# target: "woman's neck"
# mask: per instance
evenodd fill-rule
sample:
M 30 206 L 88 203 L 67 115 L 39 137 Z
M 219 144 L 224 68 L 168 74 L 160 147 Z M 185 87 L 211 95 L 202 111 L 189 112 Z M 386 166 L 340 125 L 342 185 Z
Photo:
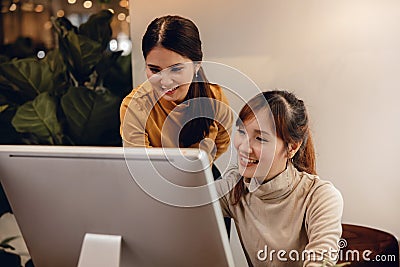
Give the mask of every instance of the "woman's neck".
M 268 175 L 262 180 L 261 184 L 267 183 L 268 182 L 272 180 L 278 176 L 286 170 L 288 165 L 288 161 L 286 161 L 286 163 L 284 167 L 274 173 L 268 173 Z M 250 182 L 252 178 L 244 178 L 245 182 Z

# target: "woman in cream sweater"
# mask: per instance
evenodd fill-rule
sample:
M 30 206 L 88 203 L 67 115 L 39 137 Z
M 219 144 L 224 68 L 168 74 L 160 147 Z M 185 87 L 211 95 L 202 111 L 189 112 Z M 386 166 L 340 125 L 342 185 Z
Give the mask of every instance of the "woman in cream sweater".
M 247 259 L 250 266 L 321 266 L 325 261 L 328 266 L 335 264 L 338 254 L 338 242 L 341 236 L 341 222 L 343 202 L 340 192 L 329 182 L 320 179 L 316 174 L 314 149 L 309 127 L 309 120 L 304 103 L 291 93 L 284 91 L 270 91 L 259 94 L 248 102 L 242 109 L 239 114 L 234 142 L 238 157 L 238 166 L 233 166 L 224 174 L 224 179 L 217 184 L 217 188 L 222 197 L 220 201 L 225 216 L 233 218 Z

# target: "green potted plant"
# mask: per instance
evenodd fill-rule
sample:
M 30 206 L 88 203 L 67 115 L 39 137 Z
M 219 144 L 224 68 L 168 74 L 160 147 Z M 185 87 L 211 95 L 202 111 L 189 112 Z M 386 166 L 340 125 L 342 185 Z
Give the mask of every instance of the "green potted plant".
M 0 143 L 5 144 L 80 145 L 100 145 L 117 146 L 121 144 L 119 133 L 119 106 L 122 98 L 132 89 L 130 56 L 121 56 L 122 51 L 112 52 L 107 49 L 112 33 L 110 25 L 113 14 L 107 10 L 103 10 L 91 16 L 88 21 L 78 28 L 74 26 L 65 18 L 53 19 L 53 28 L 57 37 L 57 48 L 49 52 L 43 60 L 34 58 L 14 59 L 0 58 L 0 122 L 2 126 L 0 130 Z

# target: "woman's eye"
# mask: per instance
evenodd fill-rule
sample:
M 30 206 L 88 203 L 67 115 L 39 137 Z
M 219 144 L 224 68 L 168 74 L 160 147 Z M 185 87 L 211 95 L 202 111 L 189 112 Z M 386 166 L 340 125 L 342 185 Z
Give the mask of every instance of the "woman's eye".
M 171 70 L 173 72 L 178 72 L 182 70 L 184 68 L 182 67 L 172 67 Z
M 263 142 L 268 142 L 268 140 L 262 137 L 256 137 L 256 140 L 265 143 Z
M 158 73 L 161 71 L 159 69 L 155 68 L 150 68 L 150 71 L 154 74 Z
M 244 135 L 247 133 L 242 129 L 237 129 L 237 131 L 240 135 Z

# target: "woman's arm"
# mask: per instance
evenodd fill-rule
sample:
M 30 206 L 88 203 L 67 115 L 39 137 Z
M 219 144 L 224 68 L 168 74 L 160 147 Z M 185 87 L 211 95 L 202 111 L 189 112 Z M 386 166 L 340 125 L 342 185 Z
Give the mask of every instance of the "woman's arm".
M 305 259 L 304 264 L 305 267 L 320 267 L 325 260 L 328 267 L 336 263 L 339 251 L 338 243 L 342 233 L 341 221 L 343 210 L 343 200 L 339 191 L 330 183 L 324 183 L 315 190 L 310 196 L 310 203 L 306 211 L 305 222 L 306 229 L 309 241 L 305 248 L 306 251 L 311 251 L 311 259 Z
M 238 182 L 243 182 L 240 179 L 240 175 L 238 172 L 238 168 L 237 164 L 230 164 L 223 174 L 221 179 L 215 181 L 215 184 L 221 207 L 224 217 L 234 218 L 233 210 L 231 210 L 231 200 L 233 189 Z
M 149 139 L 145 127 L 147 119 L 146 113 L 139 103 L 137 103 L 137 100 L 132 97 L 136 90 L 133 90 L 122 102 L 120 109 L 120 118 L 121 122 L 120 133 L 123 140 L 124 146 L 137 147 L 150 147 Z
M 219 196 L 219 201 L 224 218 L 225 217 L 233 218 L 231 217 L 233 217 L 229 207 L 229 200 L 230 194 L 229 181 L 228 181 L 225 179 L 220 179 L 215 181 L 215 184 L 218 196 Z

